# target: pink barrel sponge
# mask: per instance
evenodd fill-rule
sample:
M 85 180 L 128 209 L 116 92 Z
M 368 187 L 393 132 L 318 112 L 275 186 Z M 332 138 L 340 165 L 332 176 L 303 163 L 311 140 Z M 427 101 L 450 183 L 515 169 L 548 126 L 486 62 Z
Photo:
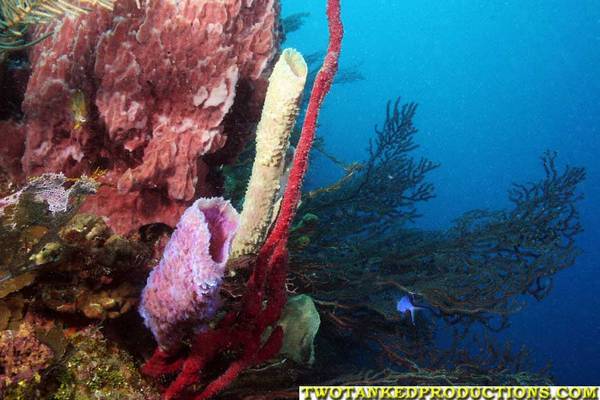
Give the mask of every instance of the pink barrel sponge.
M 192 331 L 202 330 L 208 320 L 214 316 L 219 304 L 219 291 L 228 258 L 231 243 L 239 224 L 239 215 L 228 200 L 216 198 L 199 198 L 184 212 L 172 236 L 165 249 L 160 263 L 151 273 L 142 294 L 140 312 L 147 327 L 151 329 L 160 347 L 166 350 L 173 350 L 180 346 L 184 337 Z
M 277 53 L 279 44 L 279 1 L 275 0 L 123 0 L 116 2 L 113 11 L 97 10 L 76 18 L 65 18 L 56 23 L 38 27 L 32 38 L 51 32 L 55 33 L 29 50 L 31 70 L 22 106 L 23 116 L 18 120 L 0 121 L 0 168 L 10 172 L 14 181 L 49 172 L 61 172 L 70 177 L 90 174 L 98 168 L 106 171 L 97 194 L 88 197 L 81 211 L 107 216 L 107 222 L 116 233 L 126 234 L 146 224 L 161 223 L 174 226 L 185 209 L 197 198 L 221 194 L 220 166 L 233 161 L 251 138 L 261 112 L 271 63 Z

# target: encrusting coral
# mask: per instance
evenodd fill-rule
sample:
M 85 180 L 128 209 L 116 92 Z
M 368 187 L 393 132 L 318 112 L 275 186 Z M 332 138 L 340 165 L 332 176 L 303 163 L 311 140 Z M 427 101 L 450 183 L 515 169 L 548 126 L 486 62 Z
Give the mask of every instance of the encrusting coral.
M 31 301 L 40 309 L 49 309 L 62 314 L 79 314 L 91 319 L 117 318 L 137 305 L 141 285 L 133 285 L 120 280 L 125 276 L 143 275 L 144 271 L 140 267 L 150 255 L 150 250 L 140 243 L 114 234 L 101 217 L 88 214 L 75 214 L 84 197 L 96 191 L 97 184 L 94 178 L 67 179 L 63 174 L 46 174 L 31 179 L 22 189 L 0 200 L 0 238 L 2 242 L 0 249 L 0 299 L 33 285 Z
M 0 332 L 0 396 L 7 386 L 23 381 L 27 381 L 33 378 L 41 370 L 49 366 L 53 357 L 53 353 L 51 349 L 36 338 L 34 332 L 34 327 L 28 323 L 22 323 L 17 331 L 6 330 Z
M 219 292 L 233 237 L 238 227 L 239 215 L 229 202 L 221 198 L 201 199 L 193 203 L 184 213 L 164 251 L 160 264 L 151 272 L 141 298 L 140 312 L 146 324 L 152 331 L 160 347 L 171 352 L 181 346 L 186 335 L 200 329 L 215 315 L 219 301 Z
M 0 216 L 3 216 L 5 207 L 17 205 L 22 197 L 27 195 L 33 197 L 32 200 L 38 203 L 46 203 L 48 207 L 48 211 L 53 215 L 60 213 L 65 213 L 71 205 L 70 202 L 78 196 L 88 195 L 96 192 L 98 186 L 94 179 L 83 176 L 81 179 L 73 180 L 75 183 L 70 189 L 65 187 L 69 180 L 61 173 L 49 173 L 41 176 L 30 179 L 26 186 L 17 192 L 0 200 Z
M 42 286 L 40 297 L 42 304 L 49 309 L 60 313 L 71 314 L 79 313 L 92 320 L 114 319 L 119 317 L 131 310 L 138 303 L 139 289 L 126 282 L 114 288 L 101 288 L 94 290 L 84 285 L 67 285 L 55 286 L 51 284 L 39 285 Z
M 243 205 L 240 222 L 240 228 L 234 240 L 232 250 L 232 257 L 240 256 L 257 253 L 267 234 L 272 221 L 288 149 L 290 136 L 297 117 L 307 74 L 307 67 L 301 54 L 293 49 L 286 49 L 282 53 L 271 74 L 261 118 L 256 133 L 256 154 Z
M 62 246 L 57 242 L 60 229 L 64 227 L 78 209 L 85 196 L 96 192 L 97 184 L 93 178 L 85 177 L 69 181 L 63 174 L 45 174 L 39 177 L 32 178 L 22 189 L 0 200 L 0 240 L 3 244 L 0 248 L 0 294 L 4 295 L 28 285 L 35 279 L 36 271 L 41 265 L 57 261 L 61 254 Z
M 69 337 L 69 344 L 73 347 L 59 368 L 58 384 L 59 386 L 53 398 L 57 400 L 88 399 L 123 400 L 158 400 L 160 396 L 157 390 L 143 379 L 135 363 L 129 355 L 113 343 L 105 339 L 99 331 L 93 328 L 89 328 Z
M 19 369 L 24 371 L 17 382 L 13 377 L 11 384 L 0 390 L 0 396 L 7 400 L 85 400 L 89 399 L 104 400 L 157 400 L 161 397 L 158 389 L 143 379 L 133 358 L 114 342 L 105 338 L 99 329 L 91 326 L 75 333 L 61 330 L 56 325 L 45 332 L 40 326 L 34 327 L 28 324 L 18 332 L 27 332 L 28 336 L 18 333 L 21 337 L 18 348 L 22 351 L 21 360 L 10 360 L 10 371 L 15 372 Z M 11 334 L 10 331 L 0 333 L 0 342 L 3 335 Z M 0 351 L 0 360 L 4 361 L 4 354 Z M 17 368 L 13 363 L 21 361 Z M 30 349 L 38 352 L 31 355 Z M 50 359 L 54 353 L 54 360 Z

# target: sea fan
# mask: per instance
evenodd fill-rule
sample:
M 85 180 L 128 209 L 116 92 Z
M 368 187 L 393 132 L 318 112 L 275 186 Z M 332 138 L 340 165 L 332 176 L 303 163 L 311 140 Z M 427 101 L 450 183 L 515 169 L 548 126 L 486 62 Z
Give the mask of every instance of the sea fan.
M 29 27 L 53 21 L 66 15 L 77 16 L 89 11 L 89 7 L 101 7 L 112 10 L 114 4 L 114 0 L 82 0 L 78 1 L 68 0 L 0 0 L 0 60 L 2 52 L 10 50 L 18 50 L 35 44 L 49 36 L 51 32 L 33 40 L 28 40 L 26 36 Z

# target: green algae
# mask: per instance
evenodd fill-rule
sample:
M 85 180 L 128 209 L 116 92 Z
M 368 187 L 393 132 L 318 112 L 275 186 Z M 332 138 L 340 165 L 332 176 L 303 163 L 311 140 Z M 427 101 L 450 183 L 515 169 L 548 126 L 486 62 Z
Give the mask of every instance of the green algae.
M 92 400 L 158 399 L 159 395 L 156 389 L 143 380 L 138 370 L 138 366 L 128 354 L 103 338 L 99 331 L 89 329 L 75 335 L 71 340 L 72 350 L 63 362 L 60 373 L 57 374 L 58 388 L 50 398 L 54 400 Z

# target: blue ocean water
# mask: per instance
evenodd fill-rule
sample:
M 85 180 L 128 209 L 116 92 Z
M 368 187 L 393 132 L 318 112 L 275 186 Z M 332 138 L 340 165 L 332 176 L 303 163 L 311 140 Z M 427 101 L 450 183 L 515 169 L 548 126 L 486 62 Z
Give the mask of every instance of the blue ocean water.
M 420 103 L 417 117 L 419 152 L 442 165 L 430 175 L 438 196 L 420 207 L 423 216 L 416 224 L 422 228 L 442 229 L 464 211 L 476 208 L 496 209 L 508 206 L 506 191 L 512 182 L 539 179 L 543 172 L 538 158 L 546 149 L 557 150 L 559 165 L 585 166 L 588 176 L 582 187 L 585 197 L 580 206 L 585 231 L 578 239 L 583 252 L 573 267 L 558 274 L 551 296 L 538 303 L 531 301 L 525 309 L 511 317 L 511 326 L 498 337 L 528 346 L 536 365 L 541 366 L 551 360 L 554 380 L 560 384 L 597 384 L 600 380 L 600 299 L 597 291 L 600 281 L 598 269 L 600 230 L 600 164 L 597 158 L 600 147 L 600 3 L 594 0 L 499 1 L 483 2 L 463 0 L 344 0 L 342 6 L 346 33 L 341 67 L 357 69 L 366 79 L 351 84 L 334 86 L 321 116 L 319 134 L 325 138 L 329 151 L 347 161 L 364 159 L 366 146 L 376 123 L 382 123 L 386 101 L 398 97 Z M 310 14 L 302 28 L 288 36 L 285 45 L 309 53 L 325 49 L 326 27 L 323 1 L 283 0 L 283 16 L 305 11 Z M 310 177 L 310 184 L 323 184 L 327 178 L 321 169 Z M 313 171 L 318 170 L 319 159 L 313 163 Z

